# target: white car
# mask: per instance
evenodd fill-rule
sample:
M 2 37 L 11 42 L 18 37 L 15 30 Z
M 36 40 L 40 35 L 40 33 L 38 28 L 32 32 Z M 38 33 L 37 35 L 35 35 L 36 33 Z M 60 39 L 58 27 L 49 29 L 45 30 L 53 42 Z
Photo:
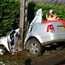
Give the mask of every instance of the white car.
M 0 54 L 2 55 L 8 52 L 10 53 L 15 52 L 16 52 L 15 47 L 18 41 L 18 39 L 19 29 L 15 29 L 17 30 L 12 30 L 9 34 L 9 35 L 1 37 L 0 40 Z
M 46 20 L 42 21 L 42 9 L 40 9 L 36 12 L 36 16 L 35 17 L 30 24 L 28 30 L 26 34 L 26 36 L 24 40 L 24 49 L 28 50 L 32 55 L 37 55 L 35 56 L 41 55 L 44 49 L 43 47 L 49 45 L 56 44 L 54 43 L 59 44 L 59 42 L 65 42 L 65 21 L 61 20 Z M 12 31 L 11 31 L 9 35 L 6 37 L 5 36 L 6 42 L 6 46 L 4 42 L 1 43 L 2 45 L 6 47 L 6 48 L 9 52 L 13 52 L 13 49 L 15 53 L 15 47 L 17 43 L 18 39 L 19 31 L 19 29 L 17 29 Z M 2 40 L 4 39 L 3 37 Z
M 37 55 L 35 56 L 41 55 L 43 51 L 45 46 L 49 46 L 55 44 L 59 45 L 60 43 L 58 42 L 64 42 L 61 44 L 64 44 L 65 40 L 65 21 L 61 20 L 42 20 L 42 9 L 39 9 L 36 14 L 35 18 L 33 20 L 30 24 L 29 29 L 26 36 L 24 44 L 26 50 L 30 50 L 28 51 L 33 55 Z

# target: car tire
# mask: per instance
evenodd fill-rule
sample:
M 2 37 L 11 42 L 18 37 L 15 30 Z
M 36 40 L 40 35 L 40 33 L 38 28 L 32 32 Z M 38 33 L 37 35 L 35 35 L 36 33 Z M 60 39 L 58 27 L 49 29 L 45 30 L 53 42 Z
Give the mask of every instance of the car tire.
M 30 41 L 29 39 L 29 47 L 28 45 L 29 49 L 30 54 L 31 54 L 35 56 L 39 56 L 43 54 L 43 46 L 38 42 L 39 41 L 35 39 L 31 39 Z
M 0 47 L 0 55 L 2 55 L 6 54 L 6 49 L 2 47 Z

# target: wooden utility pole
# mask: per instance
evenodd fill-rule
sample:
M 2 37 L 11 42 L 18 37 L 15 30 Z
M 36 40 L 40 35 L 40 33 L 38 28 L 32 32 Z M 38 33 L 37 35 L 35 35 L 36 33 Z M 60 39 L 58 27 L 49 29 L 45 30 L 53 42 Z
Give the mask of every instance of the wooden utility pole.
M 25 33 L 24 35 L 25 27 L 25 23 L 27 20 L 27 0 L 20 0 L 20 17 L 19 30 L 20 36 L 19 40 L 18 44 L 19 42 L 19 49 L 22 50 L 23 48 L 23 44 L 24 46 L 23 42 L 24 44 L 24 37 Z
M 27 30 L 27 0 L 24 0 L 24 37 L 25 39 L 25 34 Z
M 19 42 L 20 42 L 19 45 L 21 51 L 23 48 L 23 35 L 24 23 L 24 0 L 20 0 L 20 17 L 19 30 L 20 35 Z

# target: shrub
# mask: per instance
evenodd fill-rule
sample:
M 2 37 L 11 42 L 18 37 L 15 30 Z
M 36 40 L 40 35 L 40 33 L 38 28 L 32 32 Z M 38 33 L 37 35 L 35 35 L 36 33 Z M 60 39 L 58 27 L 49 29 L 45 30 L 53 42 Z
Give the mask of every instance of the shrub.
M 20 5 L 19 0 L 2 0 L 4 1 L 0 0 L 0 36 L 5 35 L 11 30 L 17 28 L 19 25 L 19 17 L 20 9 Z
M 28 19 L 31 22 L 32 20 L 31 20 L 32 18 L 31 17 L 32 17 L 31 13 L 34 12 L 33 14 L 35 14 L 35 13 L 39 8 L 42 8 L 43 14 L 48 14 L 49 11 L 49 9 L 54 9 L 58 16 L 59 16 L 59 18 L 65 20 L 65 14 L 64 14 L 65 13 L 65 7 L 61 5 L 58 5 L 59 4 L 43 3 L 43 2 L 29 2 L 29 4 L 32 4 L 32 5 L 30 5 L 30 8 L 27 9 L 29 10 L 28 16 L 29 15 L 29 18 Z M 33 8 L 33 5 L 35 5 L 35 7 Z M 32 8 L 34 9 L 32 10 Z M 33 3 L 33 4 L 32 4 Z M 31 9 L 30 8 L 31 8 Z
M 0 36 L 2 36 L 8 34 L 8 32 L 12 30 L 13 29 L 15 29 L 19 27 L 19 20 L 20 16 L 19 18 L 20 12 L 20 0 L 2 0 L 4 1 L 0 0 Z M 48 14 L 49 9 L 51 9 L 51 8 L 55 10 L 60 19 L 61 19 L 65 20 L 65 13 L 64 15 L 65 11 L 65 7 L 61 5 L 53 4 L 48 3 L 50 4 L 46 3 L 40 2 L 36 3 L 38 2 L 28 2 L 28 20 L 30 23 L 33 19 L 37 10 L 40 8 L 42 8 L 43 14 Z

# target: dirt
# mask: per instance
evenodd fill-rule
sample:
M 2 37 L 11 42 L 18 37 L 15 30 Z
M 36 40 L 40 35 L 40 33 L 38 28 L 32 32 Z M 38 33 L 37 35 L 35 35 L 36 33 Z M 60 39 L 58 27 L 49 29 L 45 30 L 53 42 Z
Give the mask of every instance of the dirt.
M 26 50 L 21 51 L 17 53 L 14 54 L 16 55 L 9 54 L 9 53 L 5 55 L 1 56 L 0 57 L 0 62 L 4 63 L 6 65 L 65 65 L 65 48 L 62 49 L 62 50 L 48 49 L 47 51 L 47 48 L 43 55 L 39 56 L 35 57 L 37 56 L 33 56 L 29 54 Z

